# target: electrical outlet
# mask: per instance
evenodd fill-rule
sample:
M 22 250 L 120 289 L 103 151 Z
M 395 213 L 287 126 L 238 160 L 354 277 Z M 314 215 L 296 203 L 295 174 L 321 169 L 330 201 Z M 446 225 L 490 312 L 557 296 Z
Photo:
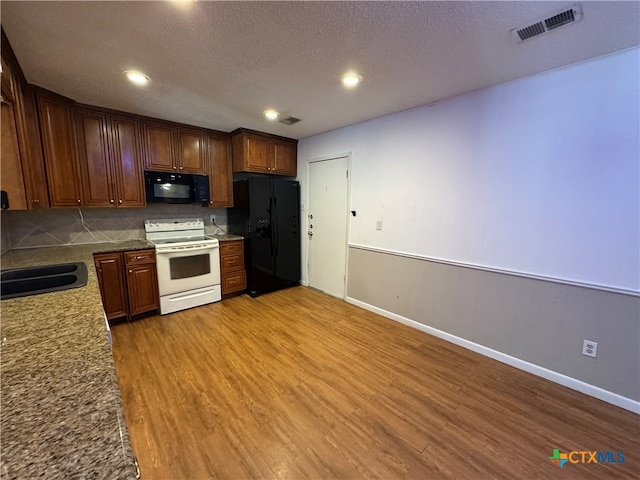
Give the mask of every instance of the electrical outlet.
M 597 351 L 597 342 L 595 342 L 588 340 L 584 340 L 583 343 L 582 354 L 587 356 L 596 357 Z
M 210 219 L 212 224 L 215 224 L 216 222 L 216 215 L 214 214 L 210 214 Z
M 383 224 L 382 220 L 377 220 L 376 223 L 376 230 L 382 230 L 382 226 Z

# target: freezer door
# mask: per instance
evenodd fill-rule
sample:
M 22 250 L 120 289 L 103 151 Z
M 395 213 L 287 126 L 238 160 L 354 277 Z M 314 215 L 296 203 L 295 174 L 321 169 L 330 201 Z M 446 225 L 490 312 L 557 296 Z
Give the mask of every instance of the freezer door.
M 275 263 L 274 259 L 275 249 L 272 241 L 273 231 L 273 224 L 272 213 L 274 206 L 272 194 L 272 183 L 270 178 L 255 177 L 249 179 L 249 209 L 250 215 L 248 239 L 245 245 L 246 250 L 247 285 L 248 291 L 252 296 L 263 292 L 273 290 L 275 282 Z
M 280 288 L 291 285 L 297 285 L 300 280 L 301 271 L 300 262 L 300 225 L 299 216 L 300 212 L 299 197 L 299 182 L 291 180 L 274 178 L 273 183 L 273 208 L 275 268 L 275 288 Z

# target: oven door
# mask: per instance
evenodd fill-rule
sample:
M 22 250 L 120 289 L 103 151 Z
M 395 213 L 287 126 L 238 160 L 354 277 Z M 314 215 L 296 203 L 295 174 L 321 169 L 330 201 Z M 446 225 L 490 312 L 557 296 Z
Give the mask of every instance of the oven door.
M 156 252 L 158 283 L 160 296 L 183 292 L 205 287 L 209 287 L 220 284 L 220 269 L 219 250 L 217 244 L 194 244 L 194 245 L 174 247 L 168 246 L 157 247 Z

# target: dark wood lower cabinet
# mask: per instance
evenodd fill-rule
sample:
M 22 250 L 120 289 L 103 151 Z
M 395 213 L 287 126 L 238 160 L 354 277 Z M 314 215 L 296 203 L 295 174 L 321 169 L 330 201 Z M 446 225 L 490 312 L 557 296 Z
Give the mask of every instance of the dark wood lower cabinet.
M 94 261 L 98 278 L 104 309 L 109 320 L 125 317 L 125 318 L 159 309 L 159 303 L 155 257 L 155 250 L 141 250 L 139 251 L 104 253 L 94 255 Z
M 123 258 L 121 253 L 94 254 L 94 261 L 98 278 L 103 305 L 106 315 L 109 320 L 121 317 L 128 316 L 128 307 Z
M 221 284 L 222 294 L 223 298 L 241 293 L 246 290 L 246 274 L 244 262 L 244 240 L 234 240 L 232 241 L 224 241 L 220 243 Z
M 158 309 L 159 303 L 158 287 L 155 256 L 155 250 L 144 250 L 146 251 L 124 252 L 129 301 L 129 315 L 132 316 Z

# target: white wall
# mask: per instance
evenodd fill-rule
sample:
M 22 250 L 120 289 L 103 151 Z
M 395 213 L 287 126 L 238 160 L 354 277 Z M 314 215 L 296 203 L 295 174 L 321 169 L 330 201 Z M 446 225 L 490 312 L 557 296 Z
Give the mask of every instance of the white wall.
M 301 140 L 298 147 L 299 167 L 303 202 L 306 197 L 306 164 L 310 159 L 352 153 L 351 188 L 351 209 L 359 212 L 351 221 L 349 243 L 631 291 L 640 291 L 640 97 L 640 50 L 634 49 L 450 99 L 435 105 L 416 108 Z M 383 231 L 375 231 L 376 219 L 384 219 Z M 306 239 L 303 251 L 303 266 L 306 266 Z

